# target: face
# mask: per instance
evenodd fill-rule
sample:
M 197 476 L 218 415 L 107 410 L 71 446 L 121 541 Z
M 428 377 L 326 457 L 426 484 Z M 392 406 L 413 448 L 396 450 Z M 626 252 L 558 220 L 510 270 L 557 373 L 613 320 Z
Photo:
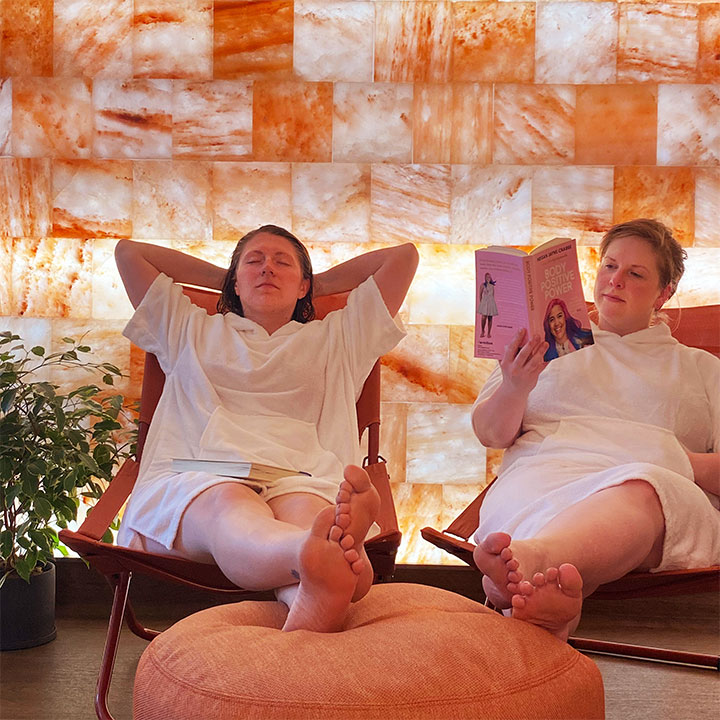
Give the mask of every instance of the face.
M 563 342 L 567 339 L 566 319 L 565 314 L 560 305 L 554 305 L 551 309 L 548 319 L 549 326 L 552 334 L 556 341 Z
M 594 291 L 594 299 L 599 315 L 599 328 L 623 335 L 638 331 L 648 327 L 654 310 L 659 308 L 670 295 L 670 287 L 660 288 L 660 279 L 656 256 L 652 247 L 648 242 L 636 236 L 629 236 L 613 240 L 608 247 L 597 275 Z
M 301 267 L 293 244 L 286 238 L 263 232 L 252 238 L 245 247 L 239 260 L 236 271 L 235 290 L 242 304 L 245 316 L 263 325 L 266 318 L 286 317 L 284 323 L 291 319 L 297 300 L 305 296 L 309 288 L 309 280 L 303 279 Z
M 490 281 L 491 280 L 491 276 L 490 273 L 486 273 L 485 276 L 485 281 L 486 283 Z

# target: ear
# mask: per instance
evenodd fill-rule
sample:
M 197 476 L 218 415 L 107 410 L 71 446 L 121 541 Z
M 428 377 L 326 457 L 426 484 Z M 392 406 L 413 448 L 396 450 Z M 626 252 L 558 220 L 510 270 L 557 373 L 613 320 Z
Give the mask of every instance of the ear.
M 659 311 L 662 307 L 668 300 L 672 296 L 673 292 L 672 286 L 669 283 L 662 291 L 656 300 L 654 306 L 655 311 Z
M 309 290 L 310 282 L 308 278 L 304 278 L 301 282 L 297 297 L 298 300 L 306 296 Z

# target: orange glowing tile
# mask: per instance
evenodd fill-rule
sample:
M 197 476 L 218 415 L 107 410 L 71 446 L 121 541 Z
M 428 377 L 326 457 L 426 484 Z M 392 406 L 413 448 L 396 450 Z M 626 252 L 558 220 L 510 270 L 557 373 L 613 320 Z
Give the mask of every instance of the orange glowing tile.
M 293 25 L 294 17 L 292 0 L 214 0 L 214 48 L 213 53 L 215 78 L 262 78 L 291 78 L 293 70 Z
M 576 101 L 575 164 L 609 165 L 656 164 L 657 125 L 657 90 L 656 86 L 634 85 L 616 85 L 610 86 L 593 85 L 578 87 Z
M 249 158 L 252 147 L 252 85 L 244 81 L 232 80 L 217 80 L 204 82 L 185 82 L 177 81 L 173 83 L 172 123 L 173 155 L 187 157 L 209 157 L 220 159 Z
M 400 345 L 383 357 L 383 398 L 393 402 L 414 402 L 447 403 L 448 353 L 448 328 L 440 325 L 409 325 L 406 329 L 408 333 Z
M 92 241 L 75 239 L 33 238 L 15 240 L 13 250 L 12 281 L 12 314 L 40 317 L 52 317 L 91 318 L 92 256 Z
M 255 81 L 253 92 L 253 159 L 259 161 L 327 162 L 332 161 L 332 132 L 333 88 L 331 83 L 308 83 L 293 81 Z
M 493 160 L 497 164 L 572 164 L 574 157 L 574 134 L 575 88 L 571 86 L 535 85 L 496 85 L 494 105 L 495 112 L 494 125 Z
M 159 158 L 172 156 L 172 80 L 133 80 L 125 82 L 103 79 L 93 82 L 93 102 L 95 117 L 94 155 L 101 157 Z
M 381 2 L 376 5 L 375 28 L 375 69 L 374 78 L 376 82 L 448 82 L 450 73 L 452 26 L 451 4 L 444 2 L 420 2 Z
M 90 157 L 92 138 L 92 109 L 90 80 L 76 78 L 34 78 L 24 77 L 13 79 L 12 151 L 15 156 L 28 157 L 39 157 L 43 156 L 71 158 Z
M 665 165 L 694 165 L 715 166 L 720 165 L 720 85 L 663 85 L 659 87 L 658 108 L 658 163 Z
M 441 477 L 444 484 L 467 484 L 479 481 L 482 477 L 486 462 L 486 451 L 475 436 L 468 418 L 468 407 L 462 404 L 428 403 L 412 403 L 408 412 L 407 435 L 407 481 L 411 483 L 435 483 Z
M 467 163 L 490 164 L 492 153 L 493 119 L 493 90 L 491 84 L 453 84 L 452 125 L 452 133 L 450 153 L 450 162 L 457 164 Z
M 452 80 L 457 81 L 504 82 L 532 82 L 534 71 L 535 33 L 535 17 L 536 9 L 534 3 L 458 2 L 452 5 L 453 15 Z
M 693 244 L 695 228 L 694 208 L 695 200 L 695 178 L 692 168 L 648 167 L 622 167 L 615 170 L 613 223 L 617 223 L 640 217 L 657 218 L 673 229 L 675 236 L 681 244 L 688 246 Z
M 93 243 L 92 294 L 92 319 L 122 319 L 126 321 L 132 317 L 134 311 L 126 292 L 118 271 L 114 256 L 115 248 L 118 240 L 111 238 L 96 238 Z
M 318 243 L 355 242 L 367 242 L 369 237 L 371 172 L 369 165 L 349 163 L 294 163 L 292 167 L 292 229 L 298 236 Z
M 452 115 L 453 86 L 449 84 L 415 84 L 413 99 L 413 161 L 417 163 L 445 163 L 450 162 L 451 141 L 453 128 Z
M 451 207 L 451 242 L 466 245 L 526 245 L 530 243 L 532 210 L 532 168 L 497 166 L 453 165 L 453 187 Z
M 448 398 L 450 403 L 467 404 L 472 404 L 475 400 L 490 374 L 496 366 L 496 362 L 492 360 L 474 358 L 474 326 L 450 326 Z
M 617 4 L 608 2 L 593 3 L 583 2 L 543 2 L 537 4 L 537 13 L 535 83 L 601 83 L 614 82 L 616 75 L 617 37 Z
M 413 86 L 409 84 L 391 83 L 335 83 L 334 88 L 334 102 L 332 142 L 334 162 L 410 162 L 412 155 L 412 124 Z
M 1 8 L 3 25 L 2 32 L 2 51 L 0 55 L 0 76 L 50 76 L 53 72 L 53 0 L 3 0 Z
M 12 277 L 12 268 L 13 242 L 12 238 L 0 234 L 0 277 L 5 278 L 4 282 L 0 283 L 0 316 L 9 316 L 14 312 L 14 308 L 12 294 L 12 283 L 6 280 Z M 10 330 L 5 319 L 3 321 L 3 330 Z
M 449 165 L 404 165 L 379 163 L 372 167 L 370 236 L 373 242 L 391 241 L 440 244 L 449 242 L 450 225 L 451 173 Z
M 532 244 L 536 245 L 556 237 L 573 237 L 581 244 L 591 245 L 598 244 L 604 232 L 612 223 L 613 201 L 613 169 L 609 167 L 598 168 L 590 167 L 544 167 L 536 169 L 533 179 L 532 198 Z
M 247 232 L 265 224 L 275 224 L 290 229 L 292 217 L 291 165 L 287 163 L 250 163 L 218 162 L 213 164 L 212 191 L 214 239 L 219 240 L 232 240 L 236 242 Z
M 8 78 L 4 79 L 0 79 L 0 156 L 12 154 L 11 153 L 12 102 L 12 80 Z
M 619 8 L 617 69 L 617 82 L 694 82 L 698 57 L 698 15 L 696 6 L 677 3 L 654 3 L 650 5 L 641 5 L 620 3 Z
M 19 237 L 45 237 L 50 231 L 51 185 L 51 175 L 50 160 L 44 159 L 0 158 L 0 196 L 3 200 L 0 204 L 0 235 Z
M 297 78 L 309 81 L 371 82 L 373 78 L 373 30 L 375 22 L 375 4 L 368 2 L 328 2 L 324 0 L 295 0 L 294 8 L 293 62 Z
M 56 160 L 53 164 L 53 178 L 52 235 L 62 237 L 130 237 L 132 233 L 131 213 L 132 193 L 132 165 L 130 161 L 93 161 L 89 160 L 69 161 Z
M 720 3 L 714 3 L 698 6 L 699 37 L 698 71 L 697 82 L 706 83 L 720 83 Z
M 192 161 L 147 160 L 134 162 L 133 167 L 133 236 L 139 238 L 195 238 L 199 240 L 210 240 L 212 236 L 211 183 L 211 168 L 208 162 Z
M 188 78 L 203 79 L 212 77 L 212 0 L 134 0 L 133 31 L 132 51 L 134 75 L 138 77 L 167 78 Z
M 695 172 L 695 246 L 720 247 L 720 233 L 718 229 L 718 217 L 720 217 L 720 168 L 698 168 Z
M 381 403 L 380 448 L 392 448 L 392 452 L 387 452 L 388 470 L 395 482 L 401 483 L 405 481 L 406 433 L 408 404 L 388 402 L 383 399 Z
M 54 50 L 53 55 L 54 75 L 61 76 L 110 77 L 127 78 L 132 76 L 132 24 L 133 0 L 54 0 Z

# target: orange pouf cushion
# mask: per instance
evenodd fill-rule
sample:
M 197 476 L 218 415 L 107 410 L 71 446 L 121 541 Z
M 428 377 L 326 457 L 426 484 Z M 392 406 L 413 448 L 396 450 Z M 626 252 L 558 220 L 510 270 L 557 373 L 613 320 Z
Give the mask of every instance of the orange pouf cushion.
M 421 585 L 389 584 L 374 586 L 366 598 L 351 607 L 344 632 L 323 634 L 306 631 L 280 632 L 287 611 L 281 603 L 249 601 L 210 608 L 182 620 L 156 638 L 143 653 L 137 670 L 134 694 L 134 720 L 227 720 L 231 719 L 286 720 L 313 718 L 328 720 L 427 720 L 495 718 L 604 718 L 604 698 L 601 674 L 593 662 L 540 628 L 502 616 L 469 599 L 447 591 Z

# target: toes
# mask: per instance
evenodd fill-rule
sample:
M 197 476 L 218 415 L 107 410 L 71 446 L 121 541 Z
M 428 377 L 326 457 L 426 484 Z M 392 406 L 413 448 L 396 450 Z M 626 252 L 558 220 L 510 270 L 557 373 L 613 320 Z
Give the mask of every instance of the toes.
M 504 548 L 509 548 L 511 538 L 509 534 L 500 532 L 496 532 L 488 535 L 481 544 L 485 551 L 494 554 L 500 554 Z
M 508 572 L 507 577 L 508 582 L 514 583 L 516 584 L 522 581 L 523 577 L 521 573 L 516 572 Z
M 532 584 L 536 587 L 541 587 L 545 585 L 546 579 L 545 574 L 538 572 L 533 575 Z
M 360 558 L 354 562 L 350 564 L 351 569 L 356 575 L 360 575 L 364 569 L 365 565 L 364 559 Z
M 526 605 L 526 598 L 519 594 L 516 594 L 512 596 L 511 602 L 513 609 L 524 609 Z
M 532 583 L 526 580 L 524 580 L 518 584 L 518 590 L 519 594 L 525 596 L 531 596 L 535 589 Z
M 504 547 L 499 554 L 501 559 L 507 563 L 508 563 L 513 561 L 513 555 L 512 550 L 508 547 Z
M 337 514 L 335 519 L 335 523 L 344 530 L 345 530 L 350 526 L 351 522 L 351 518 L 349 514 L 346 513 L 342 514 Z
M 344 553 L 345 560 L 349 563 L 347 564 L 352 564 L 356 562 L 361 557 L 357 551 L 353 548 L 349 549 L 345 549 L 343 555 Z
M 345 550 L 349 550 L 349 549 L 354 547 L 355 543 L 353 536 L 345 533 L 339 541 L 340 546 Z
M 559 573 L 558 569 L 554 567 L 549 567 L 544 574 L 547 581 L 552 583 L 557 581 Z
M 335 524 L 330 529 L 328 536 L 328 540 L 335 542 L 340 542 L 342 538 L 342 528 Z
M 561 565 L 558 572 L 559 580 L 562 589 L 565 594 L 575 597 L 580 597 L 582 594 L 583 583 L 581 575 L 575 566 L 568 563 Z

